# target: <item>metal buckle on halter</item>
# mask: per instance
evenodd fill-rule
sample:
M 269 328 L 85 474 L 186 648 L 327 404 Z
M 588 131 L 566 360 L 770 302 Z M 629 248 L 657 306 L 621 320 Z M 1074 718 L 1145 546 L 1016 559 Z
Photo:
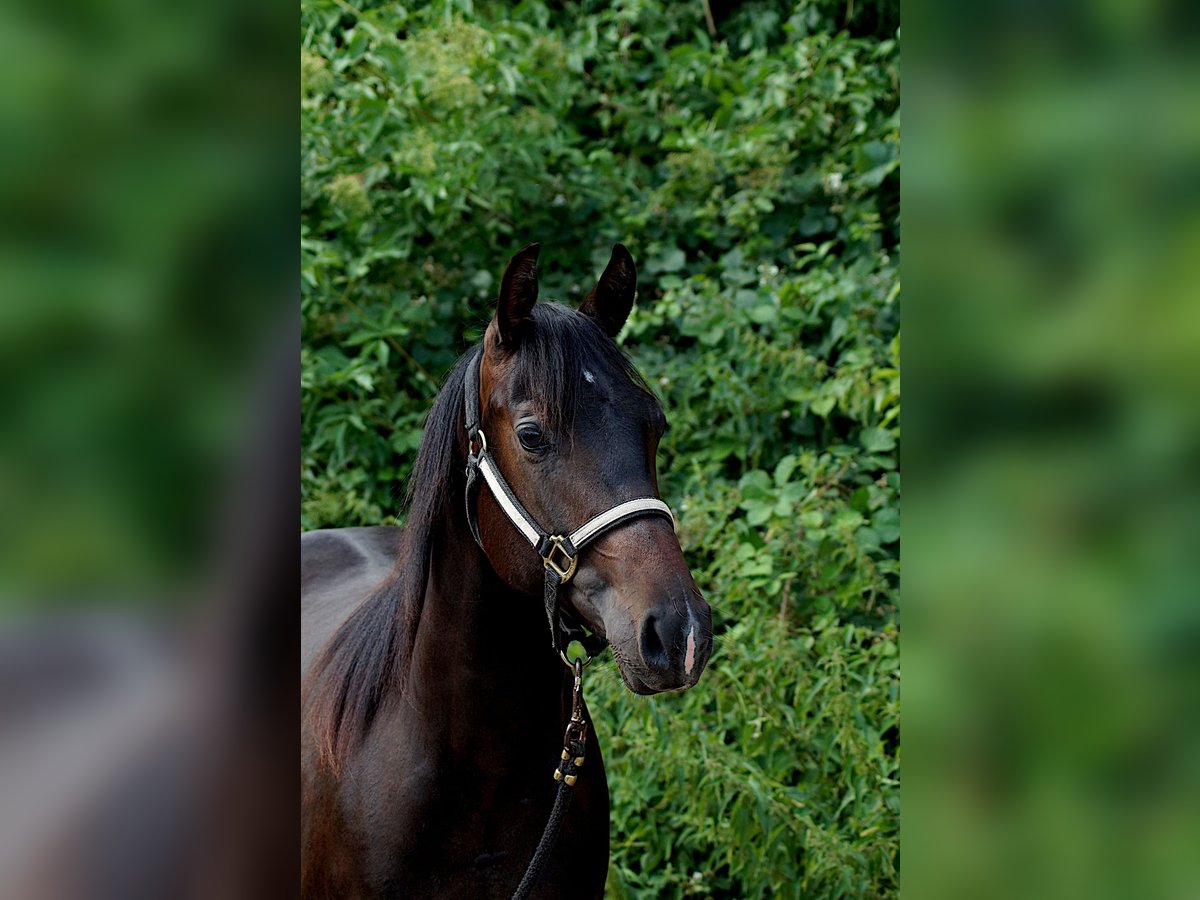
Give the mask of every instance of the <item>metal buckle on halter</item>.
M 560 577 L 560 583 L 564 584 L 568 582 L 575 572 L 579 555 L 571 556 L 561 545 L 566 538 L 561 535 L 551 535 L 548 539 L 551 544 L 549 551 L 543 558 L 544 567 L 553 571 Z M 561 554 L 568 566 L 564 569 L 555 562 L 554 557 L 556 551 Z
M 477 428 L 474 433 L 469 435 L 468 440 L 468 453 L 472 456 L 478 457 L 487 451 L 487 443 L 485 434 L 481 428 Z M 478 451 L 474 450 L 473 445 L 477 438 L 480 445 Z

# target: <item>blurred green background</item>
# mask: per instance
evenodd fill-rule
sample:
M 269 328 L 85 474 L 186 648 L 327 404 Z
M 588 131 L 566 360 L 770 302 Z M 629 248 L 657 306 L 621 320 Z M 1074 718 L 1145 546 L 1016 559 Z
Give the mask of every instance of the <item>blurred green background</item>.
M 233 499 L 225 481 L 252 439 L 244 399 L 262 368 L 263 349 L 295 321 L 288 317 L 297 251 L 285 229 L 293 187 L 294 123 L 280 108 L 293 101 L 294 77 L 282 70 L 279 35 L 287 31 L 266 9 L 227 1 L 179 4 L 168 16 L 140 0 L 112 0 L 106 3 L 4 4 L 0 11 L 0 238 L 0 511 L 0 608 L 169 605 L 206 578 L 216 542 L 214 522 Z
M 685 695 L 643 699 L 626 693 L 608 662 L 590 680 L 589 695 L 610 768 L 613 814 L 612 897 L 894 897 L 898 870 L 898 541 L 899 537 L 898 20 L 892 3 L 713 3 L 710 26 L 704 3 L 437 3 L 424 7 L 314 0 L 301 5 L 302 523 L 305 528 L 395 523 L 427 409 L 447 368 L 487 325 L 504 260 L 529 241 L 542 241 L 542 296 L 577 303 L 620 240 L 630 247 L 640 267 L 640 300 L 620 340 L 661 396 L 671 422 L 659 459 L 662 493 L 679 514 L 681 542 L 699 585 L 714 606 L 717 647 L 701 685 Z
M 905 895 L 924 898 L 1183 898 L 1200 896 L 1200 286 L 1200 21 L 1195 4 L 916 3 L 906 8 L 905 128 L 906 430 L 904 711 L 906 715 L 904 801 Z

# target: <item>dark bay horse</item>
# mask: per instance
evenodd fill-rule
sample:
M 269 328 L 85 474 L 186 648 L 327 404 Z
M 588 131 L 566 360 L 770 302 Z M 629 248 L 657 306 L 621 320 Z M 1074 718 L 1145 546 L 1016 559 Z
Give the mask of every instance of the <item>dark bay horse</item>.
M 520 882 L 550 815 L 574 680 L 547 637 L 547 622 L 581 634 L 580 624 L 609 643 L 626 687 L 639 694 L 686 689 L 697 682 L 711 651 L 711 612 L 693 581 L 656 488 L 655 454 L 667 421 L 658 403 L 613 340 L 632 308 L 637 277 L 633 260 L 621 244 L 579 310 L 537 301 L 536 244 L 514 255 L 503 276 L 496 311 L 482 342 L 459 361 L 433 404 L 409 485 L 407 526 L 329 530 L 302 535 L 302 893 L 309 898 L 508 898 Z M 592 737 L 563 827 L 531 896 L 601 898 L 608 868 L 609 793 L 598 746 Z M 534 550 L 512 510 L 513 499 L 530 521 L 574 538 L 607 515 L 620 521 L 561 554 L 576 554 L 559 594 L 546 589 L 555 548 Z M 467 477 L 485 455 L 511 491 Z M 473 401 L 480 412 L 470 434 Z

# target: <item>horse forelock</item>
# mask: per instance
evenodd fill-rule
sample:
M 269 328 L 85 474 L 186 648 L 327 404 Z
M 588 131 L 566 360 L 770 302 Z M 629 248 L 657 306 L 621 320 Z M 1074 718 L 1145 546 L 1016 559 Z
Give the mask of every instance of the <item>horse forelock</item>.
M 594 383 L 596 373 L 607 373 L 614 384 L 626 383 L 657 401 L 652 391 L 622 349 L 609 338 L 594 320 L 573 309 L 557 303 L 540 302 L 533 308 L 532 325 L 513 354 L 509 375 L 518 394 L 534 403 L 548 428 L 569 434 L 574 425 L 574 416 L 582 401 L 580 393 L 585 382 Z

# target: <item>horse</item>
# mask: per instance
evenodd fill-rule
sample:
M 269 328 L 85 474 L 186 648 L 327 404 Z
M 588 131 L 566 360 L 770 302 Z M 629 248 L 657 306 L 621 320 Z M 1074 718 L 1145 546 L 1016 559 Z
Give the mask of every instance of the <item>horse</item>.
M 684 690 L 696 684 L 712 650 L 711 612 L 686 564 L 666 505 L 659 499 L 655 455 L 667 422 L 660 404 L 614 339 L 632 310 L 637 279 L 633 257 L 621 244 L 578 309 L 538 300 L 537 243 L 514 254 L 504 271 L 493 316 L 482 339 L 455 364 L 431 407 L 408 487 L 406 526 L 319 530 L 301 536 L 302 633 L 301 888 L 304 898 L 412 898 L 603 897 L 609 857 L 609 793 L 599 746 L 577 740 L 594 729 L 578 688 L 583 658 L 565 652 L 572 639 L 594 652 L 607 642 L 625 686 L 638 695 Z M 543 844 L 567 782 L 574 798 L 549 846 Z M 540 874 L 529 884 L 536 852 Z

